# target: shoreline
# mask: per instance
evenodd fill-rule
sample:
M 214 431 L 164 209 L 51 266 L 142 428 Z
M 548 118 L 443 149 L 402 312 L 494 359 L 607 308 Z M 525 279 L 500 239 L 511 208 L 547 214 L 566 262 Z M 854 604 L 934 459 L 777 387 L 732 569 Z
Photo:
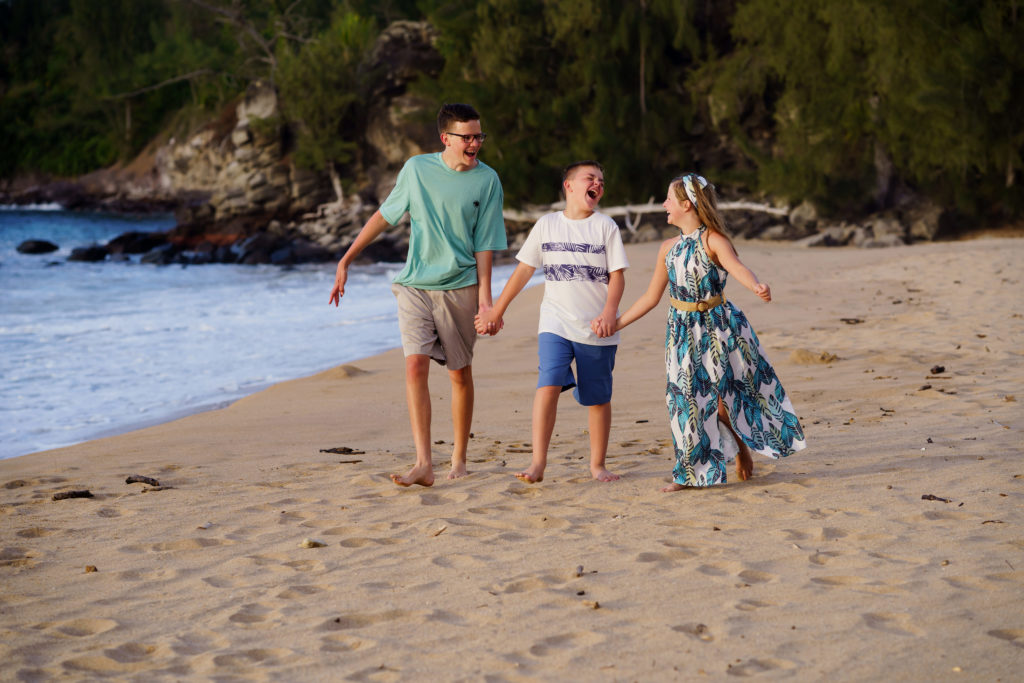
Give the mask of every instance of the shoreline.
M 498 337 L 477 340 L 476 401 L 467 479 L 445 481 L 450 435 L 448 380 L 438 367 L 431 374 L 436 485 L 401 489 L 386 478 L 412 464 L 400 348 L 278 384 L 221 408 L 125 434 L 0 461 L 4 596 L 0 596 L 0 652 L 12 677 L 319 678 L 554 680 L 730 679 L 735 675 L 847 680 L 902 678 L 1009 680 L 1019 669 L 1024 639 L 1019 597 L 1024 586 L 1024 468 L 1020 465 L 1024 368 L 1015 340 L 1024 335 L 1022 314 L 978 303 L 1016 290 L 1024 241 L 983 239 L 872 250 L 845 248 L 810 250 L 783 243 L 737 242 L 742 260 L 772 286 L 775 302 L 765 305 L 733 282 L 726 291 L 749 318 L 803 422 L 809 448 L 781 461 L 755 458 L 753 479 L 700 491 L 660 494 L 673 464 L 664 401 L 664 305 L 624 331 L 617 358 L 608 467 L 624 479 L 606 485 L 590 480 L 585 410 L 562 398 L 545 482 L 528 486 L 510 475 L 529 460 L 530 408 L 534 390 L 536 319 L 542 288 L 533 287 L 516 297 Z M 658 243 L 630 244 L 623 310 L 646 288 Z M 53 492 L 89 488 L 94 498 L 52 501 Z M 129 473 L 156 477 L 161 489 L 123 483 Z M 316 549 L 299 547 L 306 537 L 327 544 Z M 323 453 L 340 446 L 352 454 Z

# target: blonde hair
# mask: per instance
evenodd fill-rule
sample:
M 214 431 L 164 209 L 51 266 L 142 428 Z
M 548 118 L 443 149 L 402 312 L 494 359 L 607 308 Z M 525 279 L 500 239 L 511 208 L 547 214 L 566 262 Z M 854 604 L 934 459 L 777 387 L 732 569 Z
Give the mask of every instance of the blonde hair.
M 719 233 L 728 238 L 729 234 L 727 230 L 723 219 L 717 208 L 717 194 L 713 185 L 697 174 L 683 174 L 673 179 L 669 186 L 675 193 L 678 202 L 689 201 L 693 204 L 700 222 L 709 229 Z M 703 182 L 691 182 L 688 189 L 683 181 L 689 179 L 698 179 Z M 688 194 L 687 189 L 693 192 L 693 199 Z

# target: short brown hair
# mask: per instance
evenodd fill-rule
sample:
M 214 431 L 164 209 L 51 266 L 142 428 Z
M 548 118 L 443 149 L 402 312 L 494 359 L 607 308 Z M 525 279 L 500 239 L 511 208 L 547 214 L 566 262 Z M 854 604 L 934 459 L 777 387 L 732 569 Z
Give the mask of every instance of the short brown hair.
M 603 167 L 599 162 L 592 160 L 583 160 L 574 162 L 566 166 L 563 171 L 562 180 L 563 183 L 572 176 L 574 175 L 576 170 L 581 167 L 590 166 L 597 168 L 603 175 L 604 171 Z
M 437 121 L 438 133 L 441 134 L 448 132 L 448 127 L 454 122 L 464 122 L 480 120 L 480 115 L 471 105 L 458 103 L 452 104 L 443 104 L 437 116 Z

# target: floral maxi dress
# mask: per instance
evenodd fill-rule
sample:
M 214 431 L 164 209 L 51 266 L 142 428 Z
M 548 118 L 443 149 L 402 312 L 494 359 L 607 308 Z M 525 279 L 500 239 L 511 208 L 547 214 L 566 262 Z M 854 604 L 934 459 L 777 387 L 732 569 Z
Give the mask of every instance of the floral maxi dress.
M 672 477 L 677 484 L 698 487 L 726 483 L 727 462 L 738 454 L 737 444 L 718 417 L 719 398 L 723 401 L 735 431 L 751 450 L 774 459 L 802 450 L 806 445 L 803 432 L 790 401 L 770 364 L 762 352 L 756 335 L 742 312 L 729 301 L 704 312 L 685 312 L 669 306 L 666 336 L 667 401 L 676 461 Z M 703 227 L 683 237 L 666 255 L 670 297 L 681 301 L 696 302 L 723 294 L 728 272 L 713 263 L 705 250 L 702 237 L 707 229 Z

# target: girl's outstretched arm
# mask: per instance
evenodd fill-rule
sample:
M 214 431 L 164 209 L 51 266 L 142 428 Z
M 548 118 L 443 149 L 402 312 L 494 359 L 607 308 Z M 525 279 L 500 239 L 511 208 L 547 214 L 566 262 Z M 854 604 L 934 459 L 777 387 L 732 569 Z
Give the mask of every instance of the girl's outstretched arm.
M 766 302 L 771 302 L 771 294 L 770 287 L 765 283 L 760 282 L 755 274 L 741 262 L 730 240 L 717 232 L 708 231 L 707 242 L 709 256 L 718 263 L 732 276 Z
M 658 305 L 668 283 L 668 276 L 665 264 L 665 259 L 669 251 L 679 238 L 673 238 L 663 242 L 659 250 L 653 274 L 646 292 L 618 318 L 616 325 L 616 332 L 640 318 Z

